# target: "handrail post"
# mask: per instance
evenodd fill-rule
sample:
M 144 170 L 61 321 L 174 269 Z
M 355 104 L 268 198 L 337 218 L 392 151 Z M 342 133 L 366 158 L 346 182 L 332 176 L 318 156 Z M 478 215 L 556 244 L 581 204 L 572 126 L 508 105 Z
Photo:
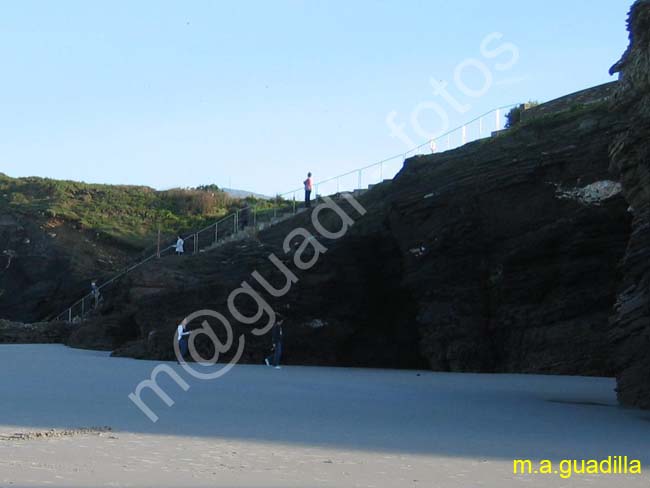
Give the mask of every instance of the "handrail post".
M 68 322 L 72 322 L 72 308 L 71 306 L 68 310 Z
M 238 215 L 238 211 L 236 211 L 233 215 L 233 235 L 237 233 Z
M 83 318 L 85 314 L 85 298 L 84 296 L 81 300 L 81 317 Z
M 466 144 L 467 140 L 466 124 L 462 128 L 462 145 Z
M 500 129 L 500 109 L 496 109 L 495 116 L 495 127 L 496 131 L 499 131 Z
M 337 184 L 337 193 L 340 193 L 340 176 L 337 176 L 336 180 Z
M 218 241 L 218 220 L 215 224 L 215 245 Z
M 292 202 L 293 208 L 293 213 L 295 216 L 296 212 L 296 196 L 294 191 L 293 195 Z
M 199 234 L 197 233 L 195 233 L 194 238 L 194 254 L 197 254 L 198 252 L 198 238 Z

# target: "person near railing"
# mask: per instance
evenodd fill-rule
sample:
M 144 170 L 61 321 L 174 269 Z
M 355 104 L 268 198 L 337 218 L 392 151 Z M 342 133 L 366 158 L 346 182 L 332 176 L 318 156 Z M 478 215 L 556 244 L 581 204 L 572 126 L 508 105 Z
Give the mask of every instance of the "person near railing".
M 100 292 L 95 279 L 91 283 L 91 294 L 93 298 L 94 302 L 94 308 L 97 308 L 99 304 L 100 298 Z
M 177 241 L 175 247 L 175 249 L 176 255 L 182 256 L 184 252 L 184 241 L 180 235 L 177 236 Z
M 248 204 L 239 210 L 238 219 L 239 230 L 244 230 L 249 224 L 250 208 Z
M 307 179 L 303 182 L 304 186 L 305 194 L 305 207 L 310 209 L 311 205 L 311 194 L 313 186 L 312 175 L 310 171 L 307 176 Z

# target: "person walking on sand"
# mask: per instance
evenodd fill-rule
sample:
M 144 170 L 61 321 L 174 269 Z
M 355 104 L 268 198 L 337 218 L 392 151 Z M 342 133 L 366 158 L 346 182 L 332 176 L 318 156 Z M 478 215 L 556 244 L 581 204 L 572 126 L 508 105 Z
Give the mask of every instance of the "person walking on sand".
M 312 178 L 312 174 L 310 171 L 307 176 L 307 179 L 303 182 L 304 186 L 305 194 L 305 207 L 310 209 L 311 205 L 311 198 L 310 198 L 312 190 L 313 185 Z
M 180 357 L 184 359 L 188 352 L 189 348 L 189 336 L 191 332 L 187 330 L 187 323 L 185 319 L 177 326 L 177 338 L 179 345 Z M 177 361 L 180 365 L 180 361 L 177 357 Z
M 276 369 L 280 369 L 280 363 L 282 352 L 283 333 L 281 325 L 282 325 L 283 321 L 282 319 L 278 319 L 274 325 L 272 329 L 272 354 L 265 358 L 265 362 L 267 366 L 273 365 Z
M 182 256 L 184 252 L 184 241 L 180 235 L 178 236 L 177 237 L 177 241 L 175 247 L 175 249 L 176 255 Z

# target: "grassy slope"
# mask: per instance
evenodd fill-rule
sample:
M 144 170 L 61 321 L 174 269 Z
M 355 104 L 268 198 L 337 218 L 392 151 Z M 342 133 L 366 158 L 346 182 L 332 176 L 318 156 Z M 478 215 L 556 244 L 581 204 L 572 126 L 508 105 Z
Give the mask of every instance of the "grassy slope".
M 169 236 L 208 225 L 220 217 L 254 200 L 250 198 L 246 201 L 232 198 L 213 186 L 190 190 L 177 189 L 158 192 L 150 187 L 91 184 L 34 177 L 24 178 L 12 178 L 0 173 L 0 210 L 10 210 L 15 213 L 47 219 L 53 218 L 62 219 L 76 224 L 84 229 L 92 230 L 135 248 L 140 248 L 153 244 L 159 225 L 164 236 Z M 260 206 L 269 206 L 268 202 L 256 202 Z

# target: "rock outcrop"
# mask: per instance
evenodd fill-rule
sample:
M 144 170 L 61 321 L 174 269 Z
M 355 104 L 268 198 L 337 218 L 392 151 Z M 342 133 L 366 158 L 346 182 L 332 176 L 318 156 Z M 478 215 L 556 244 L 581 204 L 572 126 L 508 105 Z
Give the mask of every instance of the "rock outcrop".
M 622 264 L 623 279 L 619 287 L 618 298 L 612 320 L 612 340 L 618 380 L 618 396 L 622 403 L 650 409 L 650 0 L 638 0 L 632 7 L 629 17 L 630 44 L 622 59 L 612 67 L 612 73 L 618 72 L 620 77 L 611 108 L 622 116 L 619 132 L 610 148 L 612 169 L 619 173 L 624 193 L 633 214 L 632 232 Z
M 27 324 L 9 321 L 0 319 L 0 344 L 21 343 L 62 343 L 66 342 L 72 330 L 71 325 L 64 322 L 42 322 Z
M 393 236 L 398 240 L 404 261 L 404 284 L 416 304 L 416 319 L 422 353 L 434 370 L 528 372 L 580 374 L 611 374 L 608 321 L 619 276 L 617 265 L 623 254 L 629 231 L 630 216 L 619 186 L 608 172 L 608 148 L 614 121 L 603 104 L 555 114 L 549 118 L 533 120 L 496 140 L 476 143 L 453 153 L 411 159 L 393 184 L 388 221 Z
M 129 261 L 137 252 L 98 238 L 94 232 L 86 231 L 60 219 L 31 215 L 1 208 L 0 213 L 0 318 L 26 322 L 34 322 L 59 313 L 72 302 L 89 291 L 90 281 L 107 275 Z
M 292 265 L 292 257 L 283 251 L 283 240 L 294 228 L 302 227 L 317 235 L 307 212 L 292 219 L 262 232 L 259 237 L 231 243 L 195 257 L 169 257 L 132 275 L 106 299 L 108 304 L 119 303 L 114 312 L 108 311 L 85 323 L 74 332 L 69 344 L 84 347 L 93 343 L 110 344 L 120 342 L 120 334 L 129 329 L 137 335 L 116 348 L 113 354 L 142 358 L 172 359 L 171 339 L 180 320 L 196 310 L 213 309 L 229 317 L 227 296 L 245 281 L 255 284 L 250 274 L 255 270 L 279 288 L 287 279 L 269 260 L 271 252 L 297 273 L 299 280 L 287 295 L 276 300 L 264 295 L 276 310 L 287 316 L 285 327 L 285 362 L 297 364 L 364 366 L 404 368 L 427 367 L 419 352 L 418 336 L 412 320 L 413 307 L 401 286 L 400 253 L 394 241 L 372 238 L 364 233 L 335 241 L 323 241 L 328 250 L 311 270 L 299 273 Z M 246 334 L 246 347 L 241 362 L 261 363 L 269 352 L 270 338 L 251 335 L 251 326 L 244 326 L 231 319 L 235 337 Z M 255 304 L 241 298 L 236 306 L 247 316 L 256 312 Z M 122 329 L 116 326 L 118 314 L 121 318 Z M 322 215 L 325 221 L 333 216 Z
M 609 172 L 608 146 L 615 133 L 617 119 L 603 102 L 578 105 L 527 121 L 502 136 L 469 144 L 452 152 L 410 158 L 394 181 L 380 185 L 360 198 L 367 211 L 341 240 L 320 239 L 328 249 L 313 268 L 300 274 L 289 295 L 269 302 L 285 315 L 285 359 L 288 363 L 390 367 L 428 367 L 435 370 L 529 372 L 612 375 L 615 369 L 610 360 L 609 321 L 620 277 L 619 263 L 629 239 L 631 216 L 618 184 Z M 301 226 L 316 234 L 306 212 L 242 242 L 236 242 L 196 257 L 166 258 L 130 276 L 106 299 L 115 309 L 85 324 L 71 336 L 71 343 L 84 346 L 91 340 L 118 345 L 114 354 L 171 360 L 174 327 L 186 314 L 207 308 L 227 313 L 227 296 L 256 270 L 279 287 L 286 279 L 267 259 L 272 252 L 290 266 L 291 260 L 282 247 L 286 234 Z M 232 325 L 247 337 L 243 361 L 260 363 L 269 347 L 269 338 L 250 335 L 251 326 Z M 241 306 L 251 316 L 257 309 L 244 301 Z
M 172 360 L 174 328 L 187 315 L 207 308 L 229 316 L 228 295 L 246 281 L 256 288 L 274 309 L 285 315 L 285 363 L 302 364 L 410 368 L 426 367 L 438 371 L 515 372 L 618 376 L 618 394 L 622 403 L 650 409 L 650 87 L 650 0 L 637 0 L 630 14 L 630 48 L 611 71 L 620 73 L 620 81 L 565 97 L 530 111 L 517 126 L 491 139 L 481 140 L 444 153 L 410 158 L 394 180 L 377 186 L 359 198 L 367 213 L 362 217 L 343 198 L 336 201 L 357 221 L 341 239 L 321 237 L 308 211 L 238 242 L 231 242 L 195 257 L 164 257 L 139 268 L 105 292 L 103 305 L 84 322 L 75 326 L 66 341 L 69 345 L 112 350 L 114 355 Z M 310 232 L 325 249 L 309 270 L 299 271 L 293 265 L 294 241 L 288 247 L 285 238 L 298 227 Z M 240 361 L 260 363 L 269 351 L 270 339 L 231 318 L 234 338 L 242 334 L 247 341 Z M 255 271 L 279 289 L 287 282 L 286 268 L 297 276 L 286 295 L 273 299 L 251 276 Z M 253 299 L 239 299 L 237 308 L 244 316 L 253 317 L 259 309 Z M 320 215 L 327 229 L 340 227 L 340 217 L 330 210 Z M 4 253 L 10 269 L 24 250 L 16 245 Z M 210 342 L 202 340 L 198 349 L 208 358 L 215 351 Z M 12 325 L 3 337 L 19 339 L 21 327 Z M 227 342 L 223 328 L 211 322 L 220 341 Z M 16 225 L 0 215 L 0 230 Z M 285 271 L 269 260 L 271 254 L 278 257 Z M 12 244 L 28 237 L 14 231 Z M 233 347 L 221 359 L 233 358 Z

